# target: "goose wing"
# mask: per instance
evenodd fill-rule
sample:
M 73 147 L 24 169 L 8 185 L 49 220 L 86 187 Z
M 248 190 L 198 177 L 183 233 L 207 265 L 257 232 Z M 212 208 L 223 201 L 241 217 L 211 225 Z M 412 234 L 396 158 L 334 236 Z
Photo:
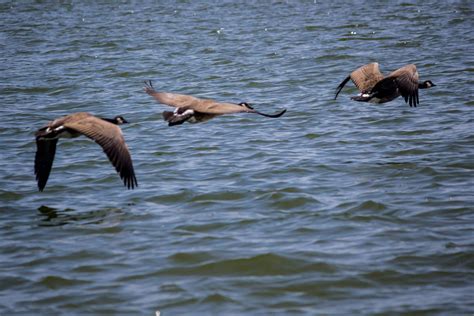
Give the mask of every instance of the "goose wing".
M 349 76 L 345 78 L 343 82 L 337 87 L 335 99 L 336 99 L 338 95 L 347 82 L 350 80 L 356 85 L 360 92 L 365 93 L 371 90 L 376 84 L 378 82 L 384 78 L 383 74 L 379 71 L 379 64 L 375 62 L 376 63 L 371 63 L 360 67 L 352 72 Z
M 253 112 L 252 110 L 240 105 L 231 103 L 221 102 L 217 102 L 213 100 L 207 99 L 203 99 L 202 102 L 193 108 L 195 111 L 206 114 L 213 114 L 217 115 L 237 113 L 246 112 Z
M 200 99 L 200 102 L 192 106 L 188 106 L 188 108 L 193 109 L 197 113 L 203 114 L 218 115 L 240 113 L 253 113 L 261 115 L 266 117 L 277 118 L 283 115 L 287 111 L 285 109 L 275 114 L 268 114 L 260 112 L 250 107 L 238 105 L 238 104 L 222 102 L 217 102 L 213 100 L 205 99 Z
M 38 185 L 39 191 L 43 191 L 49 177 L 53 163 L 56 151 L 57 139 L 46 140 L 42 139 L 40 140 L 37 136 L 36 140 L 37 150 L 35 156 L 35 166 L 34 166 L 36 178 Z
M 155 98 L 158 102 L 181 109 L 191 109 L 196 113 L 218 115 L 237 113 L 245 112 L 250 113 L 255 113 L 269 117 L 278 117 L 284 114 L 286 110 L 281 111 L 277 114 L 271 115 L 262 113 L 250 108 L 238 105 L 238 104 L 223 102 L 219 102 L 209 99 L 202 99 L 187 95 L 164 92 L 157 92 L 153 87 L 151 81 L 145 81 L 145 92 Z
M 150 90 L 146 90 L 146 92 L 159 102 L 159 103 L 178 108 L 185 107 L 190 107 L 195 106 L 201 102 L 201 100 L 197 98 L 192 96 L 173 93 L 163 92 L 157 92 L 153 90 L 154 92 Z
M 409 64 L 391 73 L 388 77 L 393 78 L 397 86 L 400 93 L 404 98 L 407 103 L 412 107 L 412 106 L 416 107 L 419 103 L 418 85 L 419 75 L 416 68 L 415 64 Z
M 173 107 L 191 109 L 197 112 L 208 114 L 216 114 L 216 115 L 242 112 L 246 112 L 247 109 L 236 104 L 228 103 L 222 103 L 209 99 L 202 99 L 187 95 L 165 92 L 157 92 L 153 87 L 150 81 L 145 82 L 145 92 L 150 95 L 159 102 Z
M 66 122 L 75 118 L 83 118 L 91 115 L 85 112 L 79 112 L 74 114 L 63 116 L 52 121 L 51 121 L 43 127 L 38 130 L 35 134 L 37 149 L 35 155 L 35 160 L 34 169 L 39 190 L 43 191 L 47 183 L 52 167 L 54 160 L 58 140 L 56 137 L 58 133 L 53 129 L 60 128 Z
M 130 153 L 126 144 L 120 128 L 113 124 L 93 116 L 87 116 L 82 119 L 71 121 L 64 123 L 64 127 L 74 130 L 90 138 L 100 145 L 103 149 L 112 164 L 120 175 L 120 177 L 128 189 L 133 188 L 138 185 L 135 175 Z
M 178 108 L 194 105 L 199 103 L 201 100 L 197 98 L 192 96 L 172 93 L 164 92 L 157 92 L 152 85 L 151 81 L 145 81 L 145 89 L 144 87 L 145 92 L 151 96 L 160 103 L 170 106 Z
M 360 91 L 364 93 L 370 91 L 375 85 L 378 82 L 384 78 L 383 74 L 379 71 L 379 64 L 375 62 L 376 63 L 371 63 L 360 67 L 354 71 L 350 74 L 351 79 Z

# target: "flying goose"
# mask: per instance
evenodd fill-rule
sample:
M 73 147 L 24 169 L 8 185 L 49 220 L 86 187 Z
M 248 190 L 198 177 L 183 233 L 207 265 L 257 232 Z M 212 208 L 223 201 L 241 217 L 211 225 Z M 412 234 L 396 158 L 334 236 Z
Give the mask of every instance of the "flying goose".
M 37 149 L 35 157 L 35 173 L 38 184 L 39 191 L 43 191 L 46 185 L 53 163 L 56 150 L 56 145 L 59 138 L 72 138 L 84 135 L 90 138 L 100 145 L 119 174 L 125 185 L 128 189 L 138 186 L 134 171 L 131 157 L 120 128 L 117 126 L 128 122 L 121 116 L 117 116 L 113 119 L 101 118 L 97 117 L 85 112 L 77 112 L 51 121 L 45 126 L 41 128 L 35 133 Z
M 159 102 L 176 108 L 174 112 L 168 111 L 164 111 L 162 114 L 165 121 L 167 121 L 169 126 L 182 124 L 186 121 L 193 123 L 203 122 L 211 119 L 219 115 L 246 112 L 247 113 L 255 113 L 264 116 L 274 118 L 282 116 L 286 112 L 286 108 L 277 114 L 267 114 L 259 112 L 247 103 L 243 102 L 238 104 L 218 102 L 210 99 L 202 99 L 187 95 L 164 92 L 157 92 L 153 87 L 151 81 L 145 81 L 145 92 L 153 97 Z
M 379 64 L 375 62 L 362 66 L 351 73 L 337 88 L 335 99 L 346 83 L 351 79 L 361 93 L 356 96 L 350 98 L 353 100 L 362 102 L 383 103 L 391 101 L 401 95 L 410 106 L 416 107 L 419 103 L 418 89 L 423 89 L 437 86 L 429 80 L 419 83 L 418 81 L 419 77 L 415 64 L 409 64 L 391 73 L 385 78 L 379 69 Z

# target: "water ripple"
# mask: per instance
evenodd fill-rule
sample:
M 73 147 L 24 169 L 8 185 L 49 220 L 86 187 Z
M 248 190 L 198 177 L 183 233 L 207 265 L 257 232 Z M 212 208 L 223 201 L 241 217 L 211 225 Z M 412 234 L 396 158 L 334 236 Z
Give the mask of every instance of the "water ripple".
M 0 314 L 125 314 L 208 314 L 225 315 L 300 314 L 457 315 L 472 314 L 473 223 L 473 148 L 474 142 L 471 92 L 473 67 L 472 3 L 419 2 L 388 3 L 342 2 L 147 2 L 139 3 L 0 3 L 0 19 L 2 122 L 0 129 L 1 186 L 0 191 Z M 34 132 L 54 117 L 83 110 L 102 116 L 124 115 L 129 122 L 122 129 L 133 158 L 139 184 L 136 190 L 126 190 L 100 148 L 86 137 L 60 141 L 46 191 L 38 193 L 32 167 L 36 148 Z M 381 105 L 358 104 L 349 99 L 357 90 L 350 83 L 334 101 L 335 88 L 356 66 L 377 60 L 385 74 L 405 64 L 416 63 L 421 80 L 432 79 L 438 86 L 420 92 L 420 107 L 410 108 L 400 99 Z M 232 102 L 249 102 L 265 113 L 287 108 L 285 116 L 275 120 L 245 113 L 218 117 L 203 124 L 167 127 L 160 114 L 170 108 L 155 102 L 143 92 L 143 81 L 150 78 L 157 89 Z

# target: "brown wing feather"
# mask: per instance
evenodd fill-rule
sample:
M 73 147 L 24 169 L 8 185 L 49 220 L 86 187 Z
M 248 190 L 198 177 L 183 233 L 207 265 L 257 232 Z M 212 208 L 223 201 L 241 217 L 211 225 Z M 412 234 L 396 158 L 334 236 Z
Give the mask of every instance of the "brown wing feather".
M 371 90 L 375 85 L 378 82 L 384 78 L 383 74 L 380 72 L 378 63 L 371 63 L 360 67 L 351 73 L 350 78 L 361 92 L 367 92 Z
M 394 78 L 397 85 L 400 93 L 408 104 L 415 107 L 419 104 L 418 91 L 418 84 L 419 76 L 415 64 L 409 64 L 391 73 L 388 77 Z
M 223 103 L 208 99 L 202 99 L 187 95 L 164 92 L 157 92 L 150 83 L 146 83 L 145 92 L 151 96 L 160 103 L 179 108 L 185 107 L 206 114 L 227 114 L 243 112 L 252 112 L 251 110 L 233 103 Z
M 74 130 L 92 139 L 101 146 L 123 181 L 125 186 L 130 189 L 137 186 L 137 182 L 130 153 L 124 139 L 120 128 L 113 124 L 92 116 L 79 120 L 65 123 L 64 126 Z
M 144 91 L 151 96 L 157 101 L 163 104 L 178 108 L 183 107 L 191 106 L 200 102 L 200 99 L 187 95 L 178 94 L 163 92 L 157 92 L 153 87 L 150 81 L 146 81 Z
M 192 107 L 192 109 L 198 112 L 206 114 L 213 114 L 217 115 L 224 114 L 228 114 L 246 112 L 254 112 L 247 108 L 233 103 L 217 102 L 213 100 L 207 99 L 201 99 L 199 103 Z
M 154 99 L 163 104 L 170 106 L 179 108 L 180 107 L 188 107 L 193 106 L 199 103 L 200 101 L 199 99 L 192 96 L 163 92 L 155 92 L 151 94 L 150 94 L 148 90 L 147 93 L 151 95 Z

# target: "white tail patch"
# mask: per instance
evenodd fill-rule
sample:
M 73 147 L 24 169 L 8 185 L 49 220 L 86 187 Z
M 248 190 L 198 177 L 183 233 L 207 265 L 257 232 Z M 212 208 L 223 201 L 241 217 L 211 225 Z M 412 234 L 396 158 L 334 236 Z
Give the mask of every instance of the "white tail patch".
M 178 116 L 193 115 L 194 115 L 194 110 L 190 109 L 185 110 L 183 113 L 177 113 L 179 112 L 179 108 L 176 108 L 174 111 L 174 115 Z

